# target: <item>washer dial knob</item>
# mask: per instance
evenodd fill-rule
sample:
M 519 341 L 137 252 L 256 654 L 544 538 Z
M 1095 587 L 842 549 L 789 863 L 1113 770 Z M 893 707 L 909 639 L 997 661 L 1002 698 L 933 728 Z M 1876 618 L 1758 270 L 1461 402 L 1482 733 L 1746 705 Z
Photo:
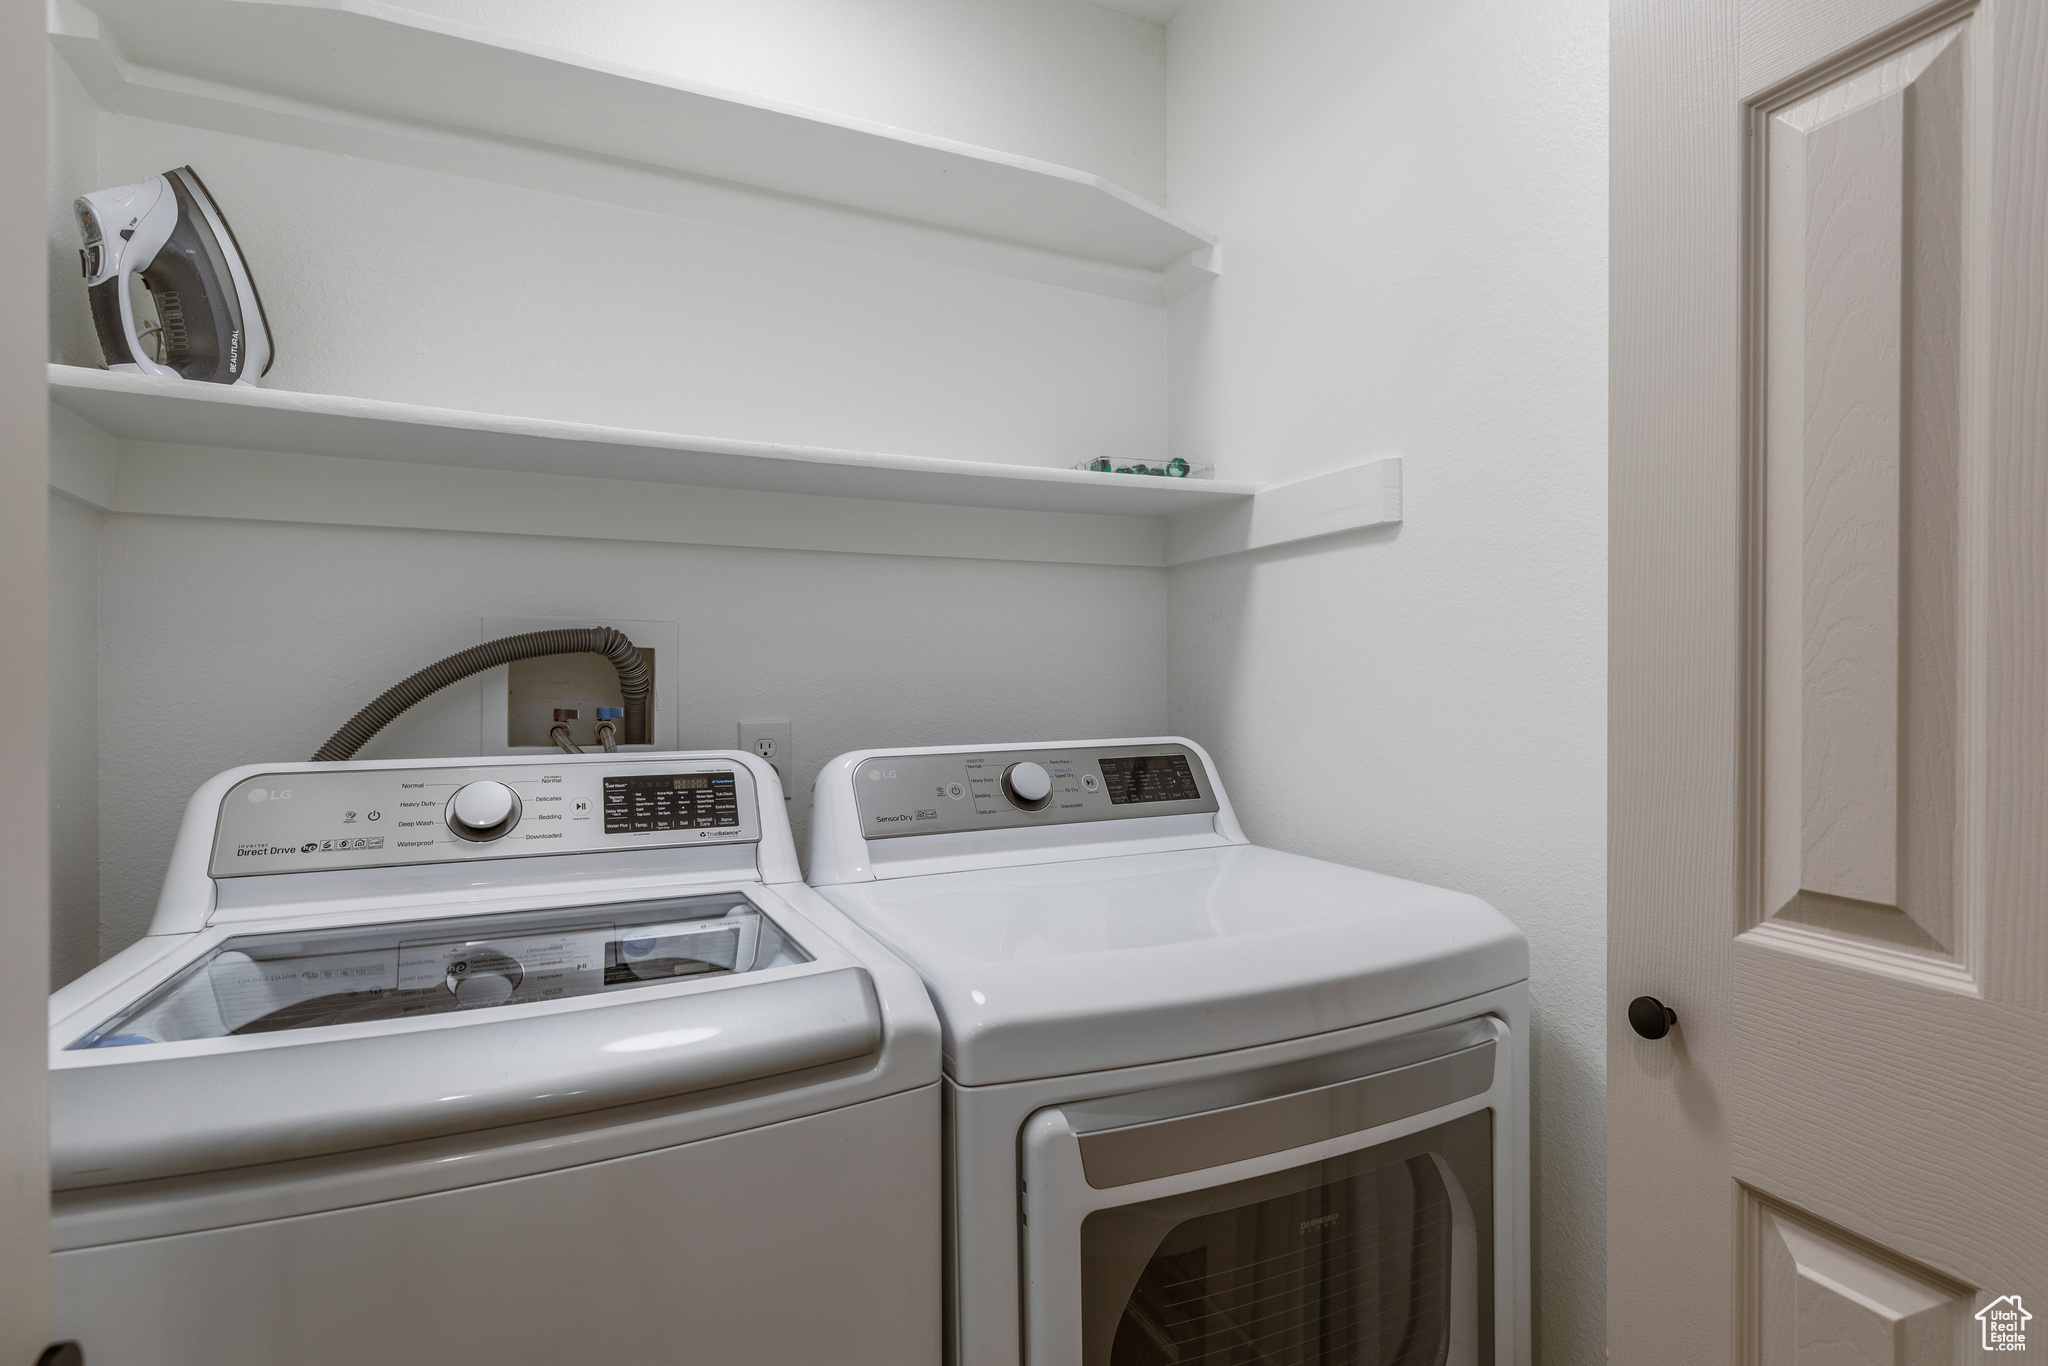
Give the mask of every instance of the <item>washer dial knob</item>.
M 480 780 L 461 787 L 450 800 L 446 812 L 446 822 L 452 833 L 467 840 L 485 842 L 502 837 L 516 825 L 522 811 L 516 792 L 505 784 L 490 780 Z
M 1015 805 L 1026 810 L 1041 810 L 1049 804 L 1052 785 L 1050 775 L 1045 768 L 1034 762 L 1025 761 L 1010 766 L 1003 775 L 1002 786 L 1006 797 Z

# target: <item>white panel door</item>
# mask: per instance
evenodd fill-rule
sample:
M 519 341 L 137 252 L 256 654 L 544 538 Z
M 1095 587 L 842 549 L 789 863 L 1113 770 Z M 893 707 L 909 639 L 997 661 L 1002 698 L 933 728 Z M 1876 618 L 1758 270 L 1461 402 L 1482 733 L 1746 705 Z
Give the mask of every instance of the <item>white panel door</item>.
M 1622 0 L 1614 6 L 1609 1331 L 1612 1362 L 1927 1366 L 2004 1356 L 2014 1333 L 2048 1353 L 2048 0 Z M 1658 997 L 1678 1018 L 1665 1038 L 1639 1038 L 1623 1012 L 1637 995 Z

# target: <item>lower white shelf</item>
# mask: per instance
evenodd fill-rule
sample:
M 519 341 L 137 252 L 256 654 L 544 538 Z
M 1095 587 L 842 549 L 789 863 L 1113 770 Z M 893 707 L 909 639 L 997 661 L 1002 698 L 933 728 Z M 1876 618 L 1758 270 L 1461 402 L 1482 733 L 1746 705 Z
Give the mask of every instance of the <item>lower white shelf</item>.
M 1109 475 L 1087 471 L 848 451 L 650 432 L 590 424 L 468 412 L 340 396 L 191 383 L 51 364 L 51 400 L 117 440 L 362 459 L 748 490 L 1026 511 L 1158 516 L 1250 499 L 1258 487 L 1247 483 Z
M 1137 476 L 730 441 L 314 394 L 196 384 L 52 364 L 50 368 L 52 487 L 107 512 L 881 554 L 1166 567 L 1400 521 L 1401 461 L 1385 457 L 1271 489 L 1244 482 Z

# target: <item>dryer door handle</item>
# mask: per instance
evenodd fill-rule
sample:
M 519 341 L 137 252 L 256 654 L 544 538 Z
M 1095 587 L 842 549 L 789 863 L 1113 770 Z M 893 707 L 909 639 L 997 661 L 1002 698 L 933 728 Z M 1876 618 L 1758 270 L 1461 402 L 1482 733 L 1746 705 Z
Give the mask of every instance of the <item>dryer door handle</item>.
M 1222 1109 L 1078 1135 L 1083 1170 L 1090 1187 L 1102 1189 L 1221 1166 L 1374 1128 L 1487 1092 L 1494 1082 L 1497 1042 L 1491 1041 L 1406 1066 L 1327 1086 Z

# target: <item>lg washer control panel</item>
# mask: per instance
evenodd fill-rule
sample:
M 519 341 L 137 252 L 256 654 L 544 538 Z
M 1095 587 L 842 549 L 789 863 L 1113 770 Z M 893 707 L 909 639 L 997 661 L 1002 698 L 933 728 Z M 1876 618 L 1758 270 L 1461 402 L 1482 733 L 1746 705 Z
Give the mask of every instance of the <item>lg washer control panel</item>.
M 754 778 L 743 766 L 715 759 L 655 759 L 611 764 L 527 764 L 409 769 L 342 768 L 257 775 L 230 788 L 219 812 L 210 869 L 215 878 L 651 847 L 756 842 L 761 836 Z
M 991 750 L 977 753 L 913 754 L 867 758 L 854 771 L 855 796 L 863 835 L 869 839 L 1212 812 L 1219 808 L 1200 757 L 1183 745 L 1154 745 Z

